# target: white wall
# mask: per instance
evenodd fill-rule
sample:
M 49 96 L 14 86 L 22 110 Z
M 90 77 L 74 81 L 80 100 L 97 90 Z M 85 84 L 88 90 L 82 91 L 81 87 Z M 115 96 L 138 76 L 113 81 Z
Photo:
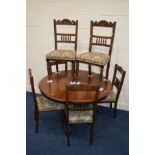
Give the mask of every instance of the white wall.
M 129 89 L 128 74 L 128 52 L 129 48 L 128 45 L 129 41 L 128 40 L 129 36 L 128 9 L 128 0 L 27 0 L 27 28 L 26 26 L 27 34 L 27 69 L 32 68 L 33 73 L 35 80 L 35 86 L 37 87 L 40 79 L 44 76 L 47 75 L 45 55 L 50 51 L 54 49 L 53 23 L 53 19 L 61 19 L 65 18 L 74 19 L 79 19 L 78 49 L 78 53 L 88 50 L 89 42 L 90 20 L 104 20 L 115 21 L 117 22 L 115 38 L 111 62 L 110 75 L 110 80 L 112 77 L 113 69 L 115 62 L 122 66 L 127 72 L 122 90 L 119 101 L 119 106 L 128 109 L 129 99 L 129 92 L 128 87 Z M 26 86 L 29 91 L 29 86 L 28 73 L 27 76 L 27 81 Z

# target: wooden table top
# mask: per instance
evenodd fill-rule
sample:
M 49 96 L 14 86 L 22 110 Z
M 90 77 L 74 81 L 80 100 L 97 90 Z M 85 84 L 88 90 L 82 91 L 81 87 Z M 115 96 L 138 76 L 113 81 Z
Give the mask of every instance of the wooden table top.
M 53 82 L 51 83 L 49 83 L 47 82 L 48 78 L 47 76 L 42 79 L 39 84 L 39 88 L 42 94 L 52 100 L 63 103 L 66 101 L 66 97 L 65 86 L 70 84 L 70 83 L 72 80 L 72 75 L 70 70 L 66 72 L 64 71 L 60 71 L 57 75 L 56 73 L 52 73 L 52 78 Z M 78 78 L 81 83 L 88 83 L 96 85 L 100 84 L 99 83 L 99 74 L 93 73 L 91 74 L 93 75 L 92 77 L 88 77 L 88 71 L 86 71 L 80 70 L 79 73 L 79 78 Z M 108 95 L 112 88 L 111 82 L 109 81 L 104 81 L 102 85 L 103 89 L 103 90 L 99 92 L 99 100 L 101 100 L 105 98 Z M 77 92 L 76 94 L 76 98 L 84 100 L 90 99 L 92 95 L 91 92 L 82 92 L 84 93 Z

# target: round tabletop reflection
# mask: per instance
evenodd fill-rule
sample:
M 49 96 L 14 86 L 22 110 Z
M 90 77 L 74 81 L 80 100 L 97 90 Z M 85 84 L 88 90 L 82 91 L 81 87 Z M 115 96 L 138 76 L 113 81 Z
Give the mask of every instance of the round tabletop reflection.
M 66 101 L 66 93 L 65 88 L 66 90 L 66 85 L 69 85 L 72 80 L 72 75 L 71 70 L 66 71 L 61 71 L 57 73 L 52 73 L 52 81 L 50 84 L 48 81 L 48 76 L 44 77 L 40 82 L 39 84 L 39 88 L 42 94 L 48 98 L 55 101 L 63 103 Z M 100 78 L 99 74 L 93 72 L 91 77 L 88 76 L 88 71 L 80 70 L 79 73 L 78 77 L 78 81 L 81 83 L 88 83 L 94 85 L 99 85 L 100 81 Z M 103 82 L 101 86 L 102 89 L 103 87 L 102 91 L 99 91 L 99 100 L 100 100 L 104 99 L 108 95 L 112 88 L 111 82 L 106 80 L 103 80 Z M 83 100 L 86 100 L 91 98 L 91 93 L 89 92 L 85 92 L 84 94 L 80 94 L 80 92 L 77 92 L 76 97 L 78 97 Z

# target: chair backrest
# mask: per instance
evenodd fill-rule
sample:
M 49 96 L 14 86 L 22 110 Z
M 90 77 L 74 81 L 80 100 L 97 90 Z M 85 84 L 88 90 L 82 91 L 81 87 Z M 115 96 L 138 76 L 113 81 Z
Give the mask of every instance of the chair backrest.
M 116 102 L 118 100 L 122 87 L 124 80 L 126 72 L 122 67 L 116 64 L 115 63 L 115 67 L 113 77 L 112 84 L 113 90 L 115 86 L 117 92 L 116 93 Z
M 67 85 L 66 88 L 66 101 L 65 106 L 67 113 L 67 117 L 68 115 L 68 111 L 84 111 L 93 110 L 93 119 L 95 119 L 95 117 L 97 101 L 99 93 L 99 86 L 91 85 L 87 83 L 80 83 L 82 84 L 74 85 Z M 84 97 L 85 99 L 85 100 L 83 99 Z
M 76 52 L 77 48 L 77 44 L 78 28 L 78 20 L 72 20 L 66 19 L 58 20 L 54 19 L 54 27 L 55 43 L 55 49 L 56 51 L 58 47 L 58 43 L 69 43 L 74 44 L 74 49 Z M 57 32 L 60 30 L 58 30 L 58 26 L 62 26 L 60 27 L 63 28 L 66 26 L 72 26 L 74 28 L 74 32 L 72 33 Z
M 109 51 L 108 53 L 111 57 L 113 45 L 115 33 L 116 26 L 116 22 L 110 22 L 103 20 L 99 21 L 91 21 L 90 24 L 90 38 L 89 49 L 90 53 L 92 50 L 92 46 L 102 46 L 109 47 Z M 100 27 L 106 30 L 107 27 L 109 30 L 109 27 L 112 31 L 110 35 L 107 35 L 109 36 L 103 34 L 97 35 L 94 29 L 98 27 L 98 28 Z
M 106 50 L 106 51 L 104 50 L 102 50 L 107 53 L 104 54 L 108 54 L 110 58 L 110 59 L 107 65 L 106 66 L 106 78 L 108 78 L 109 71 L 110 65 L 110 63 L 112 52 L 114 39 L 116 26 L 116 22 L 110 22 L 103 20 L 99 21 L 91 21 L 90 24 L 90 35 L 89 48 L 89 52 L 92 52 L 93 50 L 93 46 L 98 46 L 103 48 L 106 48 Z M 96 29 L 99 29 L 98 34 Z M 110 29 L 110 33 L 109 31 Z
M 31 69 L 29 69 L 29 76 L 31 88 L 34 101 L 36 108 L 38 107 L 37 103 L 35 90 L 34 86 L 34 82 Z

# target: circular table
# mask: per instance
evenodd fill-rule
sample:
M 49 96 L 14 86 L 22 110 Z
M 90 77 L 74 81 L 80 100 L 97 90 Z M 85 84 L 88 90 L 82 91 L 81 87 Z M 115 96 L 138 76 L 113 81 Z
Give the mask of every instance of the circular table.
M 44 77 L 40 82 L 39 84 L 39 88 L 42 94 L 48 98 L 55 101 L 62 103 L 65 103 L 66 99 L 66 90 L 65 92 L 66 85 L 69 85 L 72 80 L 72 74 L 71 70 L 67 70 L 69 71 L 61 71 L 58 73 L 52 73 L 52 78 L 53 82 L 52 83 L 48 83 L 48 76 Z M 89 83 L 94 85 L 98 85 L 100 82 L 100 75 L 96 73 L 92 73 L 92 77 L 89 77 L 88 75 L 88 71 L 80 70 L 79 72 L 78 79 L 80 83 Z M 103 90 L 99 92 L 99 100 L 103 100 L 108 95 L 112 88 L 111 82 L 106 80 L 103 80 L 102 86 L 103 88 Z M 81 98 L 79 99 L 85 100 L 90 99 L 92 95 L 91 96 L 91 92 L 85 92 L 84 94 L 80 94 L 80 92 L 76 92 L 76 97 Z

